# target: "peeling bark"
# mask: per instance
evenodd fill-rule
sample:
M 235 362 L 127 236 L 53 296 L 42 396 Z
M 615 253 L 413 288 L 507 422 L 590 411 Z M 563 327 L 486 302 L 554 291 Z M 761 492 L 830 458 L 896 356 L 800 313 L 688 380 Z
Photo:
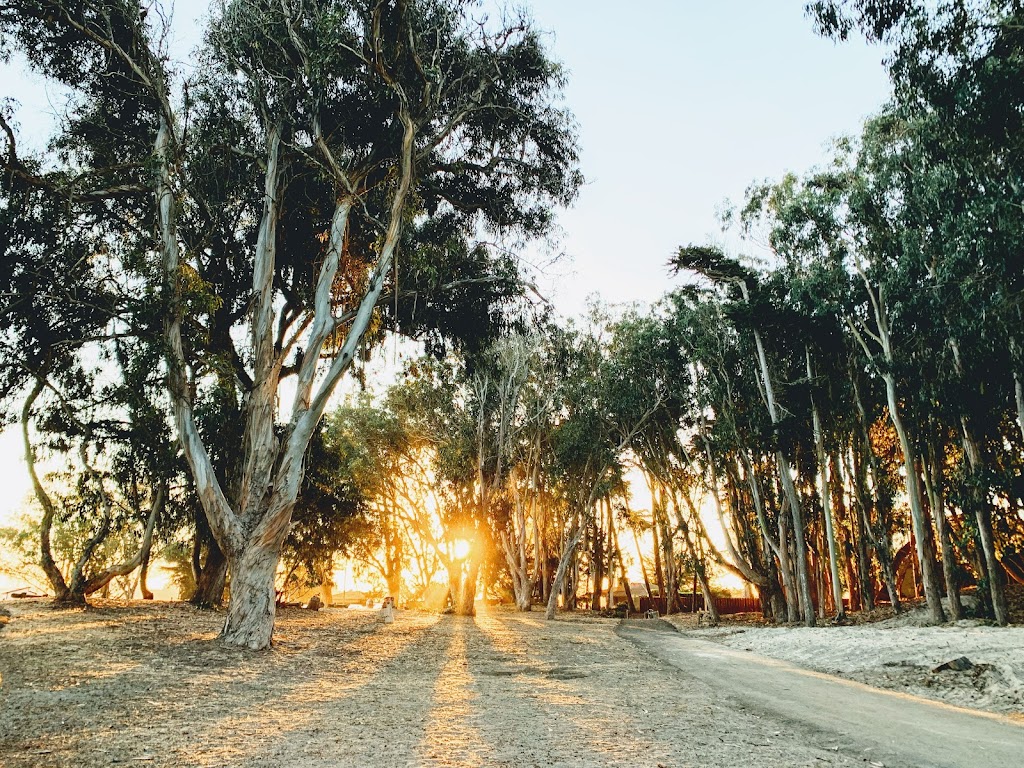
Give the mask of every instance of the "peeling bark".
M 280 555 L 280 547 L 254 542 L 240 553 L 229 557 L 229 566 L 232 572 L 231 595 L 224 627 L 221 634 L 222 639 L 229 644 L 256 650 L 268 648 L 271 644 L 276 604 L 275 597 L 275 577 Z

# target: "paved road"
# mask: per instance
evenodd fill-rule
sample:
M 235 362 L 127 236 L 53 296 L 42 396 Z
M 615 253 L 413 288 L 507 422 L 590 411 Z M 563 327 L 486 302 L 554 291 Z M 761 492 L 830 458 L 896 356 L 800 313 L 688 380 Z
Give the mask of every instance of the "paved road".
M 649 628 L 636 621 L 619 625 L 616 634 L 673 667 L 716 688 L 736 708 L 805 729 L 817 741 L 827 738 L 843 755 L 863 758 L 867 763 L 895 768 L 1024 768 L 1024 725 L 1002 716 L 963 709 L 909 695 L 876 689 L 866 685 L 796 667 L 791 664 L 682 635 L 663 622 L 652 622 Z

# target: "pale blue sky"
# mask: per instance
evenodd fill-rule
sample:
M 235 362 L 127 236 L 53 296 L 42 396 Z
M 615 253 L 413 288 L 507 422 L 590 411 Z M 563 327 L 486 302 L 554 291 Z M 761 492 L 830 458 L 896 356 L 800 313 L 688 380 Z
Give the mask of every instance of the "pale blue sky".
M 588 181 L 575 208 L 562 216 L 566 250 L 575 258 L 575 278 L 562 283 L 557 302 L 567 312 L 577 311 L 589 291 L 612 301 L 654 300 L 666 289 L 668 277 L 664 266 L 676 246 L 720 237 L 715 212 L 727 198 L 739 202 L 751 181 L 805 170 L 825 159 L 828 142 L 840 135 L 856 132 L 863 119 L 878 109 L 890 93 L 880 51 L 856 40 L 840 46 L 816 36 L 799 0 L 650 0 L 634 3 L 575 0 L 550 0 L 533 4 L 537 21 L 554 32 L 553 50 L 572 73 L 566 96 L 579 121 L 583 152 L 582 167 Z

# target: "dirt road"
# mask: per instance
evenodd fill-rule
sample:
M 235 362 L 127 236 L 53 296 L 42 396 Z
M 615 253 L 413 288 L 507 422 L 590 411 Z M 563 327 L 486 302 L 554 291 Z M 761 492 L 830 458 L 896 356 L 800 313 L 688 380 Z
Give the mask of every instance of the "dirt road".
M 616 630 L 618 635 L 689 678 L 714 687 L 723 702 L 735 710 L 790 726 L 803 740 L 832 745 L 838 755 L 861 758 L 875 764 L 921 768 L 1008 768 L 1024 765 L 1024 725 L 1000 715 L 973 712 L 905 694 L 883 691 L 753 654 L 679 634 L 660 623 L 625 623 Z
M 18 604 L 0 638 L 0 765 L 10 768 L 83 767 L 139 765 L 251 768 L 328 768 L 404 766 L 574 766 L 641 766 L 673 768 L 791 768 L 795 766 L 866 766 L 860 754 L 833 751 L 834 738 L 759 712 L 739 710 L 712 685 L 618 637 L 612 620 L 573 619 L 545 622 L 539 614 L 494 613 L 467 620 L 402 611 L 393 625 L 383 625 L 372 612 L 286 612 L 279 618 L 276 650 L 259 654 L 226 648 L 214 640 L 223 616 L 172 604 L 141 605 L 76 612 L 54 612 L 41 605 Z

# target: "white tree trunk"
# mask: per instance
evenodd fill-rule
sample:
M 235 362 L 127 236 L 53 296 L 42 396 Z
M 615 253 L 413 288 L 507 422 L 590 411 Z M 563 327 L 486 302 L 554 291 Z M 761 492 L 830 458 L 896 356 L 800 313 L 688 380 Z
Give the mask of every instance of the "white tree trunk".
M 1007 604 L 1001 578 L 1002 566 L 996 557 L 992 527 L 991 512 L 984 498 L 974 499 L 975 513 L 986 567 L 989 573 L 989 590 L 997 623 L 1005 627 L 1009 620 Z M 970 466 L 975 472 L 980 469 L 982 462 L 981 452 L 968 428 L 966 419 L 962 422 L 964 447 Z
M 231 602 L 222 636 L 225 642 L 251 648 L 269 648 L 274 624 L 274 576 L 303 476 L 303 461 L 310 439 L 339 380 L 352 364 L 359 344 L 370 323 L 401 237 L 406 200 L 412 184 L 415 127 L 408 113 L 401 109 L 398 116 L 405 129 L 398 184 L 391 201 L 390 219 L 377 259 L 345 339 L 311 395 L 319 354 L 313 354 L 336 327 L 331 311 L 330 292 L 338 266 L 338 241 L 346 226 L 349 201 L 339 202 L 332 225 L 332 243 L 317 281 L 313 326 L 316 336 L 309 341 L 291 419 L 280 445 L 275 434 L 276 406 L 282 358 L 276 351 L 273 336 L 274 233 L 279 209 L 277 163 L 281 139 L 275 130 L 268 134 L 263 213 L 254 261 L 253 290 L 256 298 L 252 337 L 255 378 L 246 409 L 244 470 L 235 508 L 227 501 L 195 422 L 182 338 L 181 269 L 171 168 L 172 143 L 171 126 L 166 118 L 162 119 L 155 143 L 157 212 L 163 263 L 171 311 L 165 330 L 168 352 L 168 382 L 179 439 L 194 477 L 199 498 L 218 544 L 228 557 L 232 575 Z
M 231 595 L 224 627 L 221 634 L 222 639 L 227 643 L 256 650 L 270 647 L 273 633 L 276 603 L 275 596 L 275 578 L 280 557 L 280 547 L 266 546 L 254 542 L 237 555 L 229 558 L 229 566 L 232 576 L 230 585 Z
M 831 584 L 837 622 L 843 620 L 845 615 L 839 571 L 836 541 L 833 521 L 827 459 L 820 415 L 813 395 L 811 399 L 813 426 L 819 473 L 820 491 L 829 555 Z M 805 348 L 807 373 L 809 381 L 813 379 L 813 372 L 809 347 Z
M 795 550 L 793 556 L 796 561 L 801 609 L 804 621 L 807 626 L 814 626 L 815 622 L 814 609 L 810 586 L 803 518 L 800 500 L 793 483 L 789 461 L 780 448 L 776 452 L 777 466 L 781 482 L 790 507 L 794 529 Z M 778 425 L 780 420 L 765 349 L 759 330 L 755 327 L 753 332 L 758 358 L 762 385 L 770 418 L 773 425 Z M 745 281 L 740 283 L 745 302 L 749 303 L 748 290 Z
M 944 623 L 945 617 L 941 603 L 934 560 L 930 557 L 927 546 L 930 523 L 924 514 L 916 466 L 915 453 L 903 423 L 898 401 L 895 378 L 892 372 L 895 357 L 890 329 L 890 321 L 882 287 L 874 288 L 858 262 L 857 269 L 862 279 L 872 307 L 877 334 L 870 334 L 881 348 L 885 366 L 881 373 L 885 385 L 890 419 L 897 433 L 903 454 L 907 493 L 910 501 L 912 521 L 918 559 L 921 567 L 927 603 L 933 623 Z M 853 318 L 847 317 L 847 324 L 868 358 L 875 362 L 876 357 Z
M 906 477 L 906 488 L 910 503 L 916 550 L 922 573 L 925 595 L 931 618 L 934 623 L 944 623 L 946 618 L 942 606 L 934 560 L 926 548 L 929 540 L 929 522 L 924 512 L 918 479 L 914 450 L 902 420 L 898 402 L 895 379 L 891 373 L 883 373 L 891 420 L 898 436 L 903 454 Z
M 578 511 L 574 516 L 572 526 L 567 533 L 565 541 L 548 598 L 545 616 L 546 620 L 554 620 L 556 612 L 558 597 L 561 593 L 564 585 L 566 573 L 582 537 L 583 530 L 581 515 Z

